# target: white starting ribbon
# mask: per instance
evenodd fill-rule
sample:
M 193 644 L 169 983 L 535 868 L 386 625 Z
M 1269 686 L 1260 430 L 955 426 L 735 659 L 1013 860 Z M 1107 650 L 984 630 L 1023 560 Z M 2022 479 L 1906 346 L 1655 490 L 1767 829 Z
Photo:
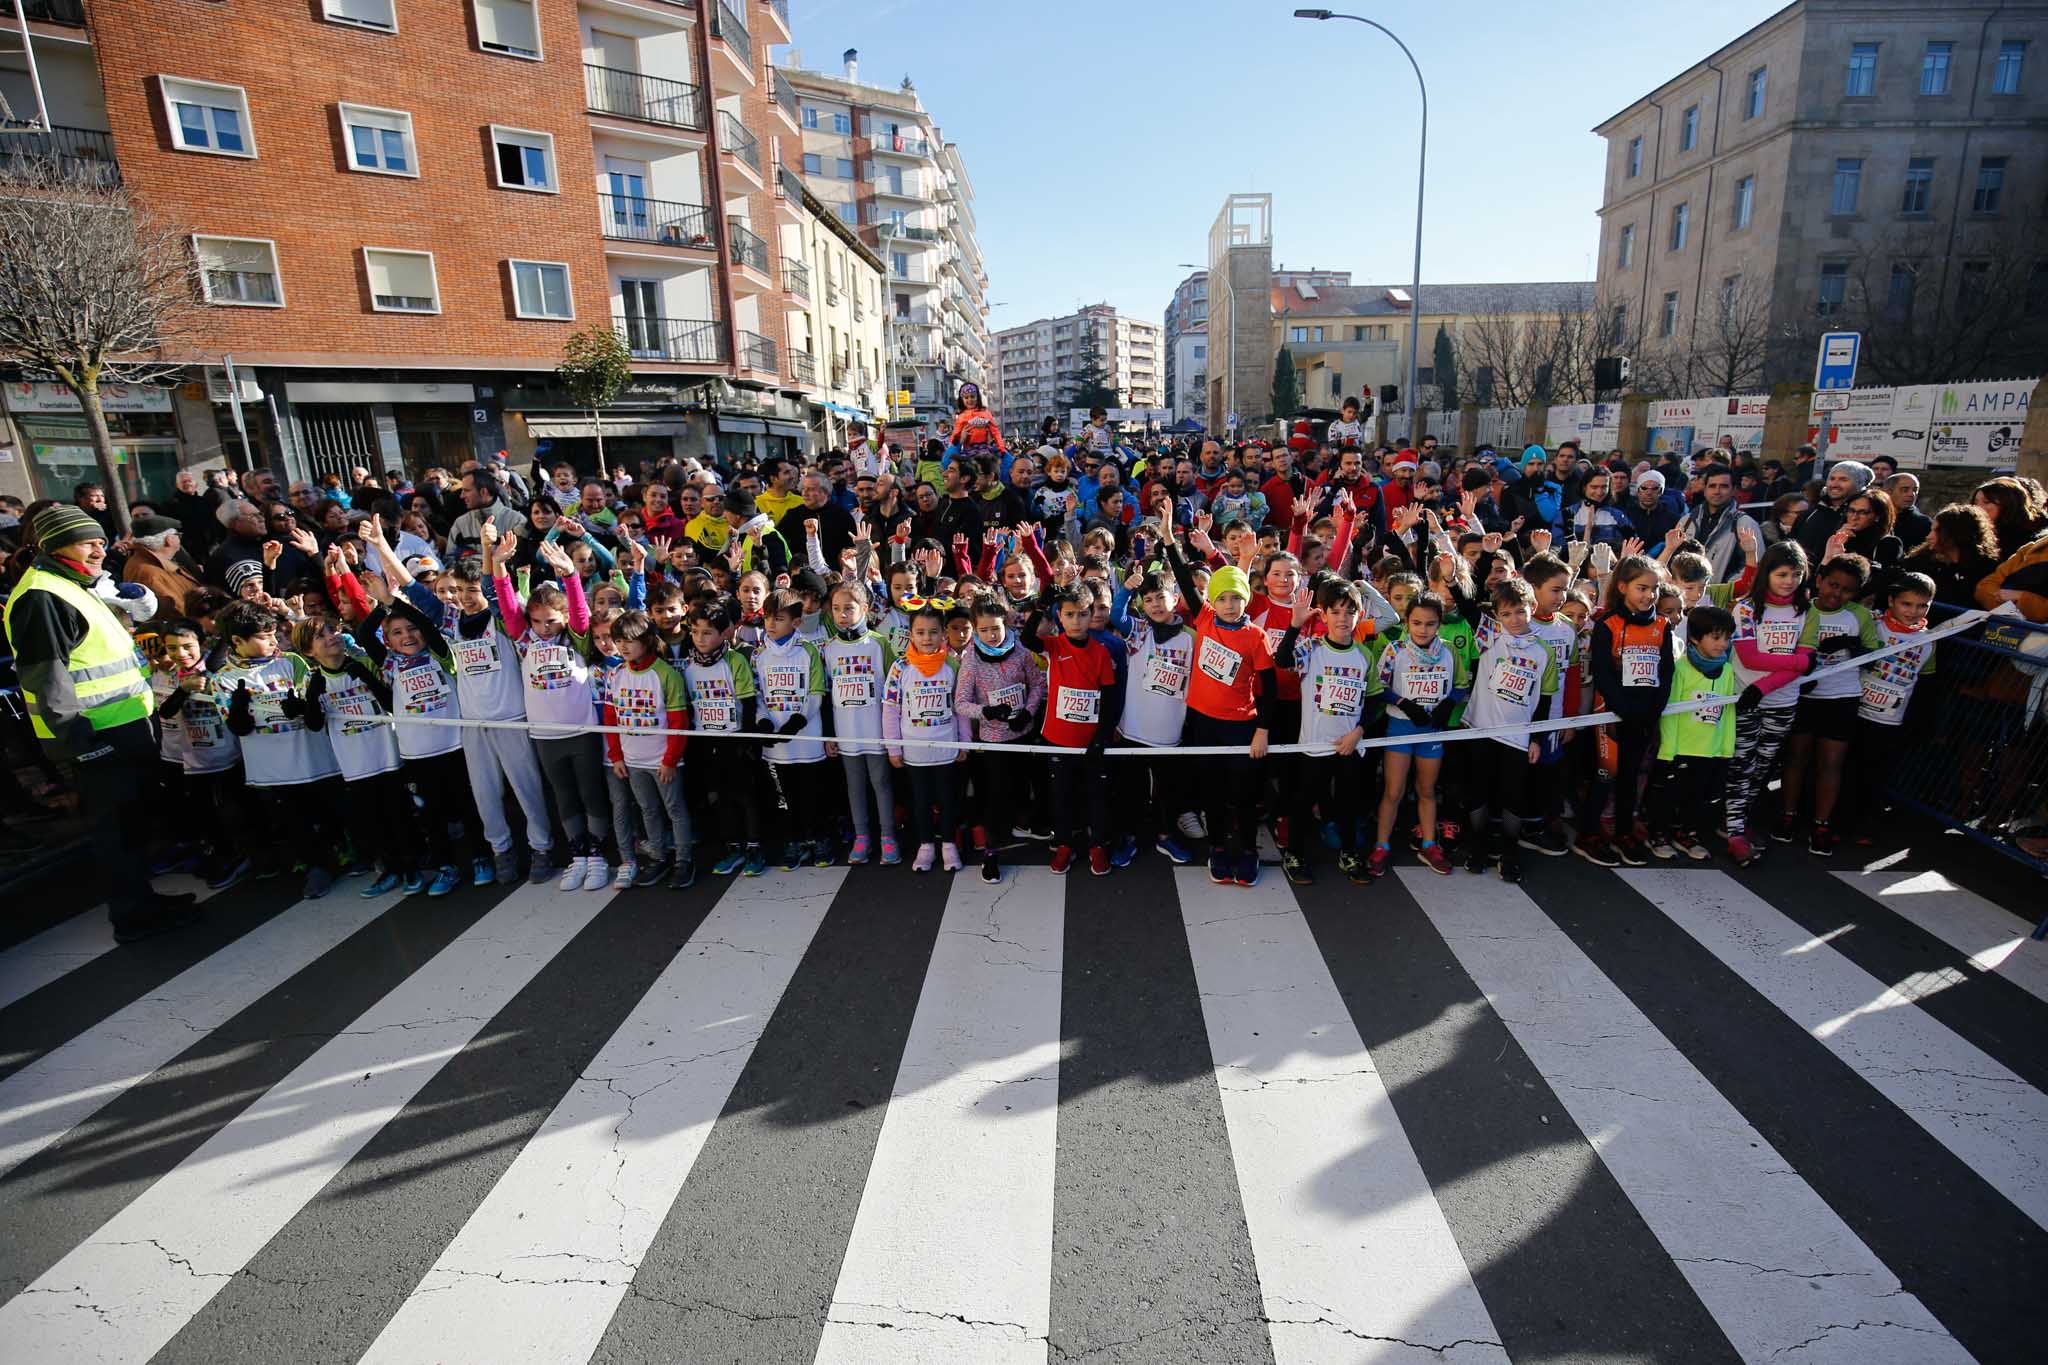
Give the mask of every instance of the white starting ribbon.
M 521 720 L 482 720 L 379 715 L 350 718 L 380 723 L 482 729 L 526 730 L 545 729 L 558 738 L 565 732 L 632 735 L 679 734 L 700 739 L 753 741 L 770 745 L 796 741 L 835 742 L 835 736 L 738 731 L 670 730 L 598 725 L 538 724 Z M 1355 750 L 1440 742 L 1460 742 L 1592 727 L 1622 720 L 1616 713 L 1605 711 L 1499 727 L 1469 728 L 1362 739 Z M 1797 686 L 1867 664 L 1964 631 L 1992 615 L 2018 614 L 2008 603 L 1996 612 L 1971 611 L 1892 644 L 1806 674 Z M 867 748 L 928 748 L 964 752 L 1075 754 L 1085 750 L 1055 745 L 858 737 L 846 741 Z M 1105 748 L 1106 757 L 1244 757 L 1245 747 L 1223 745 L 1152 747 L 1129 743 Z M 1661 714 L 1684 713 L 1734 704 L 1733 697 L 1716 696 L 1669 702 Z M 1269 755 L 1309 752 L 1299 743 L 1273 743 L 1266 748 Z

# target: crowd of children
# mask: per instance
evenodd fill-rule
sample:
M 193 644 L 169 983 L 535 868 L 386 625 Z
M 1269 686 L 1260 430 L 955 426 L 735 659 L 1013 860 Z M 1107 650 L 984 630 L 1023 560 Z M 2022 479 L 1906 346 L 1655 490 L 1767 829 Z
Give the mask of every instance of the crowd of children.
M 583 535 L 608 541 L 609 575 L 557 535 L 481 522 L 474 554 L 406 555 L 381 515 L 364 515 L 320 551 L 323 583 L 288 596 L 207 593 L 144 629 L 177 838 L 160 867 L 196 867 L 213 887 L 302 867 L 307 897 L 360 873 L 364 896 L 509 882 L 523 875 L 585 892 L 841 862 L 958 871 L 971 857 L 992 883 L 1020 845 L 1046 845 L 1052 871 L 1108 875 L 1148 849 L 1184 865 L 1203 839 L 1212 880 L 1253 886 L 1269 829 L 1289 881 L 1312 882 L 1327 851 L 1341 875 L 1367 884 L 1408 853 L 1428 869 L 1523 877 L 1523 855 L 1580 855 L 1605 867 L 1724 853 L 1739 866 L 1802 834 L 1815 856 L 1872 831 L 1878 782 L 1863 780 L 1923 717 L 1931 578 L 1848 551 L 1844 529 L 1816 564 L 1794 537 L 1764 546 L 1747 527 L 1731 575 L 1716 582 L 1702 546 L 1676 530 L 1655 548 L 1555 506 L 1542 524 L 1488 530 L 1477 503 L 1503 500 L 1504 470 L 1314 440 L 1222 451 L 1136 453 L 1083 433 L 1039 447 L 1033 480 L 978 521 L 898 519 L 846 488 L 852 529 L 833 563 L 801 509 L 784 559 L 755 498 L 738 492 L 702 534 L 654 535 L 626 497 L 582 498 Z M 1003 480 L 1016 461 L 984 409 L 968 408 L 939 460 Z M 1117 485 L 1167 489 L 1146 515 L 1075 530 L 1075 502 L 1106 508 Z M 726 470 L 668 470 L 667 486 L 709 492 Z M 1815 670 L 1904 642 L 1863 668 Z M 1258 521 L 1240 518 L 1246 485 L 1261 491 Z M 1087 471 L 1083 489 L 1049 488 L 1071 468 Z M 1554 726 L 1600 711 L 1613 722 Z

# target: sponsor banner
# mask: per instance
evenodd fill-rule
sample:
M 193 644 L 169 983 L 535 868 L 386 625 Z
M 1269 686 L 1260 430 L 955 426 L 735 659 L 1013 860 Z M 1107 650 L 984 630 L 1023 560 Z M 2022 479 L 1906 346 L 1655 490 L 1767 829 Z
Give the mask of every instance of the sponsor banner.
M 1937 386 L 1911 386 L 1902 388 L 1881 387 L 1814 395 L 1817 401 L 1824 397 L 1837 403 L 1846 399 L 1847 407 L 1825 414 L 1829 422 L 1827 460 L 1868 460 L 1882 456 L 1895 460 L 1901 469 L 1921 469 L 1926 463 L 1930 405 Z M 1807 442 L 1818 443 L 1821 413 L 1809 418 Z
M 1761 452 L 1769 398 L 1767 393 L 1695 399 L 1696 418 L 1694 439 L 1696 445 L 1719 445 L 1725 437 L 1736 451 Z
M 7 407 L 15 413 L 77 413 L 81 411 L 79 403 L 62 384 L 49 381 L 9 381 L 4 385 Z M 101 405 L 105 412 L 169 414 L 173 409 L 170 389 L 152 386 L 105 383 L 100 386 Z
M 1554 449 L 1564 440 L 1577 440 L 1586 454 L 1613 450 L 1618 446 L 1621 405 L 1617 403 L 1582 403 L 1552 406 L 1549 410 L 1546 432 L 1546 444 Z
M 2036 380 L 2021 380 L 1927 386 L 1933 390 L 1926 456 L 1929 466 L 1988 466 L 2015 463 Z

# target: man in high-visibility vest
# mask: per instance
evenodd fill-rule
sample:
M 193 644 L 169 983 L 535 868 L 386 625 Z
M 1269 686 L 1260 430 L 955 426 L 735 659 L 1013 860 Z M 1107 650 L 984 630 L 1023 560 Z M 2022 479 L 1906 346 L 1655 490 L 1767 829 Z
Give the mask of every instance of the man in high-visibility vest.
M 107 544 L 104 528 L 78 507 L 59 504 L 39 511 L 28 526 L 38 555 L 8 598 L 3 621 L 34 732 L 54 758 L 72 763 L 91 854 L 106 878 L 110 917 L 117 941 L 127 942 L 180 926 L 194 917 L 194 896 L 158 894 L 150 885 L 144 798 L 149 767 L 158 755 L 151 720 L 154 704 L 146 670 L 124 621 L 92 588 L 102 573 Z

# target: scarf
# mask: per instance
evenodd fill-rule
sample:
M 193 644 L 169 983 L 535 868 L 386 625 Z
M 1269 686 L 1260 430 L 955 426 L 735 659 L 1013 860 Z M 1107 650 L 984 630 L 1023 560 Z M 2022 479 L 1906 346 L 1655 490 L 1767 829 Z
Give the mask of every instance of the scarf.
M 1692 667 L 1709 679 L 1717 679 L 1726 667 L 1730 656 L 1726 654 L 1717 659 L 1708 659 L 1700 653 L 1695 645 L 1688 643 L 1686 647 L 1686 656 Z
M 724 657 L 724 649 L 720 648 L 708 653 L 701 653 L 691 644 L 688 653 L 689 660 L 701 667 L 709 667 L 720 663 Z
M 949 654 L 943 646 L 938 650 L 928 654 L 919 650 L 914 643 L 906 642 L 905 660 L 914 666 L 922 676 L 929 678 L 935 676 L 939 670 L 948 660 Z
M 844 629 L 834 625 L 833 634 L 842 641 L 849 643 L 857 642 L 864 638 L 867 632 L 864 628 L 857 627 L 851 630 Z
M 977 656 L 990 663 L 997 663 L 1011 655 L 1017 644 L 1015 636 L 1006 634 L 1003 644 L 999 649 L 992 651 L 977 638 L 974 645 Z

